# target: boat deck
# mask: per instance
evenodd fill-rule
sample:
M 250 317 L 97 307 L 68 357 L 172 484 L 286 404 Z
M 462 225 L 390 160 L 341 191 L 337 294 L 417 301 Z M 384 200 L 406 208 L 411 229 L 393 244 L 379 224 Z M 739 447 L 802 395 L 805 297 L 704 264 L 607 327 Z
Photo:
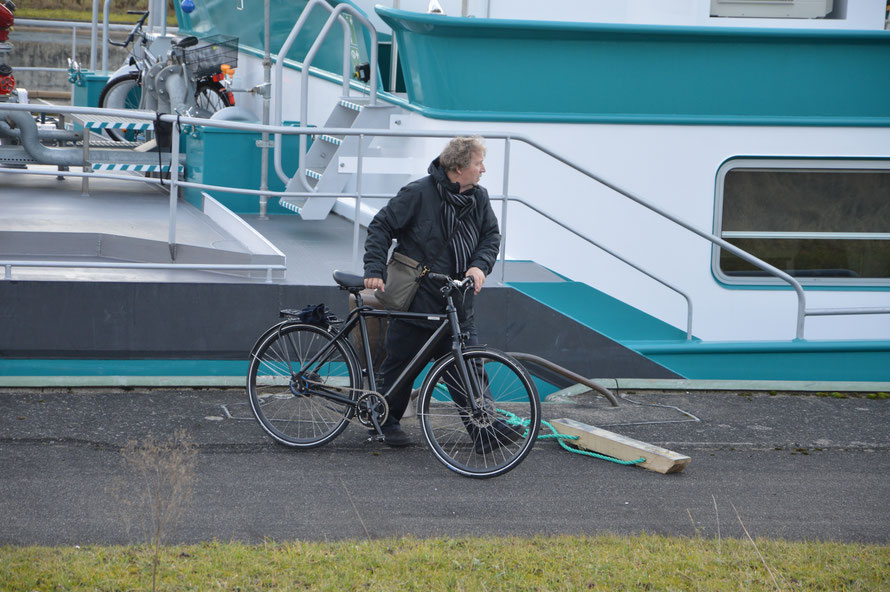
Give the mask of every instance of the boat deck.
M 81 195 L 81 178 L 0 173 L 0 261 L 24 261 L 145 262 L 166 265 L 179 262 L 217 264 L 229 261 L 244 262 L 254 254 L 249 246 L 250 232 L 220 223 L 185 201 L 179 199 L 176 218 L 177 259 L 171 259 L 168 242 L 170 211 L 168 190 L 159 186 L 108 179 L 90 179 L 89 195 Z M 306 221 L 295 215 L 274 215 L 262 220 L 258 215 L 226 214 L 233 220 L 243 220 L 284 255 L 287 269 L 283 276 L 273 279 L 273 283 L 314 286 L 333 286 L 332 269 L 360 271 L 366 229 L 360 228 L 357 258 L 353 248 L 354 223 L 334 213 L 322 221 Z M 211 283 L 265 282 L 265 278 L 249 278 L 231 273 L 182 269 L 55 268 L 14 266 L 8 279 L 16 280 Z M 564 278 L 531 262 L 517 261 L 508 263 L 506 281 L 560 282 Z M 500 280 L 499 263 L 492 275 Z M 53 167 L 31 167 L 51 171 Z

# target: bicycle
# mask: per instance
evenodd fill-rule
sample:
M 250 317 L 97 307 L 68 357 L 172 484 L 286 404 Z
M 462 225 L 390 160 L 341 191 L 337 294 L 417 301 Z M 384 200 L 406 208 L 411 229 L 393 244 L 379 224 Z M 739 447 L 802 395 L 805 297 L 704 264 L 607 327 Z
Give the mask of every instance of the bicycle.
M 452 337 L 452 350 L 434 362 L 419 391 L 418 412 L 423 438 L 435 457 L 450 469 L 466 477 L 491 478 L 512 470 L 530 453 L 539 432 L 541 408 L 537 390 L 528 372 L 510 355 L 486 346 L 465 347 L 467 335 L 461 332 L 452 293 L 465 293 L 472 285 L 472 279 L 455 280 L 442 274 L 427 273 L 428 281 L 442 282 L 441 292 L 447 302 L 445 313 L 430 314 L 381 310 L 363 304 L 360 292 L 365 287 L 362 276 L 335 271 L 333 277 L 340 288 L 353 294 L 357 303 L 345 321 L 316 313 L 315 320 L 305 311 L 280 311 L 285 320 L 273 325 L 257 340 L 250 353 L 247 386 L 250 406 L 262 429 L 278 443 L 295 448 L 312 448 L 332 442 L 354 418 L 380 441 L 383 437 L 381 426 L 389 413 L 386 396 L 415 374 L 440 339 Z M 366 322 L 370 318 L 435 320 L 441 324 L 385 395 L 378 392 Z M 357 326 L 366 364 L 361 363 L 349 335 Z
M 102 108 L 125 109 L 137 109 L 144 108 L 145 102 L 142 91 L 146 75 L 163 57 L 167 62 L 173 55 L 173 49 L 177 47 L 187 47 L 198 42 L 195 37 L 187 37 L 178 41 L 163 37 L 153 37 L 144 31 L 143 26 L 149 14 L 148 11 L 128 11 L 128 14 L 142 14 L 124 42 L 107 41 L 110 44 L 121 47 L 128 47 L 138 37 L 138 43 L 134 44 L 126 63 L 113 73 L 99 95 L 98 106 Z M 234 106 L 235 102 L 233 96 L 222 82 L 223 76 L 217 67 L 214 71 L 200 72 L 195 81 L 193 116 L 206 118 L 225 107 Z M 106 133 L 115 141 L 130 141 L 135 139 L 133 132 L 110 129 L 105 129 Z

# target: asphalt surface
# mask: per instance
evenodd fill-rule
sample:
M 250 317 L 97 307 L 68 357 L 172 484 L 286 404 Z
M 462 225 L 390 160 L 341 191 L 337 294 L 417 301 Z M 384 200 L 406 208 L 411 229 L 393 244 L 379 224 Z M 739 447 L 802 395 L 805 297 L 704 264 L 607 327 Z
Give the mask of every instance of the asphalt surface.
M 197 447 L 189 504 L 165 534 L 167 542 L 361 539 L 365 537 L 633 533 L 743 537 L 745 528 L 753 537 L 874 542 L 890 541 L 890 429 L 890 400 L 781 394 L 627 392 L 616 410 L 592 394 L 544 404 L 544 419 L 567 417 L 674 450 L 693 458 L 684 472 L 667 475 L 571 454 L 552 441 L 541 441 L 517 470 L 492 480 L 471 480 L 450 472 L 427 451 L 414 420 L 405 423 L 418 444 L 398 451 L 367 440 L 361 425 L 350 426 L 334 443 L 318 449 L 296 452 L 272 443 L 253 420 L 242 389 L 97 390 L 8 390 L 0 392 L 0 545 L 128 544 L 145 538 L 139 524 L 144 512 L 134 502 L 144 488 L 123 461 L 121 451 L 128 441 L 166 440 L 180 427 Z

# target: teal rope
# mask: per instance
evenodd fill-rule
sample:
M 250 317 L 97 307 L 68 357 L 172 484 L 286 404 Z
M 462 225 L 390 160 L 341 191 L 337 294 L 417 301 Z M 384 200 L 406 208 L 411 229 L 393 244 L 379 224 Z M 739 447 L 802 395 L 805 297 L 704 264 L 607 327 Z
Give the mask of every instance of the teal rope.
M 601 454 L 572 447 L 565 443 L 565 440 L 577 440 L 578 436 L 559 433 L 550 423 L 545 420 L 541 420 L 541 424 L 548 428 L 552 433 L 537 436 L 537 440 L 556 439 L 560 446 L 567 451 L 611 462 L 622 465 L 633 465 L 645 462 L 645 457 L 630 461 L 625 461 Z M 524 419 L 508 411 L 497 408 L 497 411 L 505 416 L 507 423 L 514 426 L 520 426 L 528 428 L 531 419 Z

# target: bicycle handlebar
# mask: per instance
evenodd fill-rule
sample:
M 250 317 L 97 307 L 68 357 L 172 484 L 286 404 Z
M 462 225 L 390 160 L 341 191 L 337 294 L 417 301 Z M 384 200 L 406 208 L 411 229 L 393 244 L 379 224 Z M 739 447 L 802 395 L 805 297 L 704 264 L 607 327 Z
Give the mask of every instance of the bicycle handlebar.
M 133 28 L 124 42 L 114 42 L 109 39 L 108 43 L 115 46 L 124 47 L 128 46 L 133 40 L 136 34 L 143 26 L 149 14 L 149 11 L 128 10 L 126 14 L 142 14 L 142 15 Z
M 462 290 L 473 286 L 473 279 L 469 276 L 459 280 L 454 279 L 447 275 L 433 272 L 430 272 L 426 275 L 431 279 L 443 282 L 447 285 L 450 285 L 451 289 L 457 289 Z

